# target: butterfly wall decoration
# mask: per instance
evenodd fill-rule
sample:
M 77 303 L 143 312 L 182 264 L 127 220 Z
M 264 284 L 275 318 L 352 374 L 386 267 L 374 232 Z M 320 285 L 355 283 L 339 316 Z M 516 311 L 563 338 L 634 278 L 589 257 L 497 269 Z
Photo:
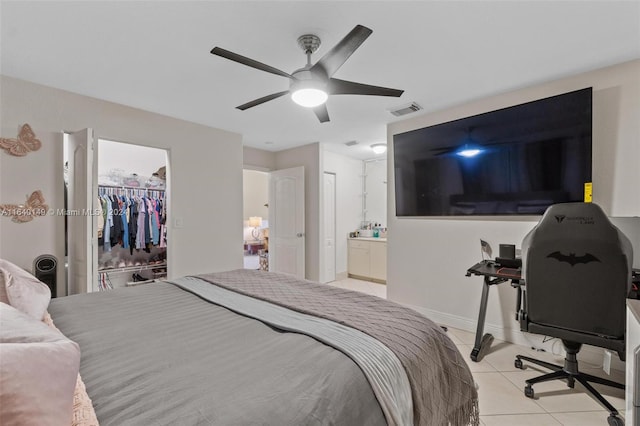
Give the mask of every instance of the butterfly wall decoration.
M 25 156 L 29 153 L 40 149 L 42 144 L 40 140 L 36 138 L 36 135 L 28 124 L 23 124 L 16 139 L 10 138 L 0 138 L 0 147 L 12 155 L 21 157 Z
M 18 205 L 10 204 L 0 204 L 0 216 L 7 217 L 11 217 L 13 222 L 18 223 L 24 223 L 32 221 L 34 217 L 47 215 L 48 211 L 48 206 L 45 202 L 44 196 L 40 190 L 35 190 L 31 195 L 27 195 L 27 200 L 25 204 Z

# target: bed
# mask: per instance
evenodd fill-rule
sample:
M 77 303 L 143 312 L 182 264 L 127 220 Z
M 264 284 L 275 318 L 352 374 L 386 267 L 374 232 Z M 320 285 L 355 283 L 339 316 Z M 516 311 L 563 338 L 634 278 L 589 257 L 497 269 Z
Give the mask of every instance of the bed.
M 413 310 L 373 296 L 298 279 L 288 275 L 260 271 L 240 270 L 189 277 L 98 293 L 77 295 L 51 300 L 48 310 L 56 326 L 81 348 L 80 373 L 101 425 L 393 425 L 463 425 L 479 423 L 476 389 L 470 371 L 456 347 L 441 328 Z

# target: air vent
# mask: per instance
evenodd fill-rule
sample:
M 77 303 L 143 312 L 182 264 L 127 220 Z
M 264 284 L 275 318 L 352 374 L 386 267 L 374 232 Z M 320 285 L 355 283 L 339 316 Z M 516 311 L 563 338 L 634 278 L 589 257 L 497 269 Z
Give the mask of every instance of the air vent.
M 355 141 L 350 141 L 343 143 L 347 146 L 353 146 L 358 144 L 358 142 L 354 140 Z
M 396 108 L 388 111 L 395 116 L 401 116 L 409 114 L 423 109 L 420 105 L 415 102 Z

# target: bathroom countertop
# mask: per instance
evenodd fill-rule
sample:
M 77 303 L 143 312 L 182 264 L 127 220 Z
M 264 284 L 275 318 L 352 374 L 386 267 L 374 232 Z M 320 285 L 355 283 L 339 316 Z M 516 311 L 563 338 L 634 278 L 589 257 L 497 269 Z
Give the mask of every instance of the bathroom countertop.
M 384 237 L 350 237 L 347 239 L 356 240 L 375 241 L 382 242 L 386 242 L 388 238 Z

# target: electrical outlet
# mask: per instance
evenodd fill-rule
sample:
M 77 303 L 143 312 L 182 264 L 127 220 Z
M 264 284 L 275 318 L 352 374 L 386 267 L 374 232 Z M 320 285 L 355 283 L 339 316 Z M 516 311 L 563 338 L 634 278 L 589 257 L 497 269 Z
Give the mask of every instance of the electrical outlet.
M 611 351 L 605 349 L 604 352 L 603 368 L 604 372 L 608 375 L 610 375 L 610 371 L 611 365 L 612 355 Z

